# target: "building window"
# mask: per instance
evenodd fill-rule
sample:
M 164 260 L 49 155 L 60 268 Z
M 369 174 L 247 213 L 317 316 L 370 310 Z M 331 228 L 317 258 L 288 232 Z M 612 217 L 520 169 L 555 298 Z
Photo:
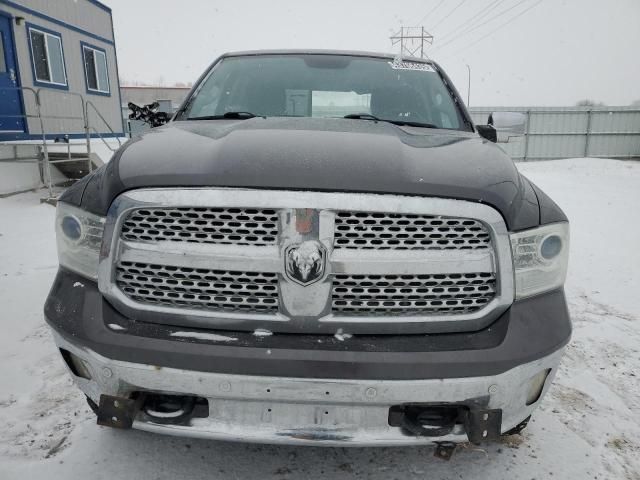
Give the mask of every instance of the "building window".
M 5 56 L 4 51 L 4 42 L 2 34 L 0 32 L 0 73 L 5 73 L 7 72 L 7 68 Z
M 47 31 L 38 27 L 29 26 L 28 31 L 31 55 L 32 59 L 35 83 L 46 86 L 50 86 L 66 88 L 68 86 L 64 60 L 64 56 L 61 36 L 55 32 Z
M 86 44 L 82 44 L 82 51 L 86 83 L 88 92 L 108 95 L 110 91 L 108 76 L 108 71 L 106 57 L 106 51 Z

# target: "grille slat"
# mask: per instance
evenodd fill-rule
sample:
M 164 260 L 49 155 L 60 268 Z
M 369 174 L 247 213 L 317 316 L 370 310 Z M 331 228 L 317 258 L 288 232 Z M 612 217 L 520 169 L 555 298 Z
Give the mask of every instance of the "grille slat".
M 278 232 L 278 215 L 275 209 L 232 208 L 183 207 L 139 209 L 132 211 L 123 223 L 120 236 L 125 240 L 140 242 L 159 242 L 163 241 L 239 245 L 267 246 L 276 244 Z
M 486 249 L 491 247 L 491 237 L 486 227 L 480 222 L 473 219 L 412 214 L 402 214 L 375 212 L 337 211 L 335 220 L 334 249 L 401 250 L 422 250 L 429 249 L 444 250 L 455 250 Z
M 265 313 L 278 312 L 279 300 L 277 273 L 269 273 L 228 271 L 156 265 L 145 263 L 121 261 L 116 269 L 116 285 L 129 298 L 138 302 L 180 308 L 215 310 L 225 312 Z
M 356 315 L 385 316 L 433 315 L 449 315 L 472 313 L 482 308 L 493 299 L 496 293 L 496 282 L 494 273 L 469 273 L 463 274 L 407 275 L 335 275 L 333 279 L 332 294 L 332 309 L 334 314 L 346 316 Z

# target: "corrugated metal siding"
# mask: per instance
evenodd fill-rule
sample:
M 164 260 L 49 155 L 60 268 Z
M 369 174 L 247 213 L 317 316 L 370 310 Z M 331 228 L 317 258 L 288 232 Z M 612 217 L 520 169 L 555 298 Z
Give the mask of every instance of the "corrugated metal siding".
M 61 21 L 75 26 L 112 41 L 114 40 L 111 25 L 111 16 L 107 11 L 86 0 L 21 0 L 17 1 L 23 6 Z M 27 16 L 22 13 L 21 16 Z
M 580 157 L 640 158 L 640 109 L 631 107 L 471 107 L 470 111 L 473 121 L 477 124 L 486 124 L 488 115 L 493 111 L 512 111 L 525 113 L 528 119 L 526 136 L 505 144 L 500 144 L 509 155 L 518 160 L 553 159 L 557 158 Z
M 23 0 L 21 5 L 108 40 L 104 41 L 33 14 L 0 2 L 0 9 L 26 20 L 20 25 L 14 24 L 16 51 L 22 87 L 41 88 L 42 115 L 50 117 L 83 116 L 79 95 L 92 102 L 115 132 L 121 133 L 123 129 L 119 96 L 119 88 L 110 13 L 90 2 L 83 0 Z M 26 22 L 61 34 L 68 85 L 68 91 L 51 88 L 35 86 Z M 87 93 L 81 46 L 81 42 L 95 46 L 106 51 L 111 96 L 98 95 Z M 84 133 L 83 121 L 48 117 L 45 121 L 45 131 L 50 134 L 65 133 Z M 36 107 L 34 95 L 26 90 L 23 95 L 26 113 L 30 115 L 36 115 Z M 90 123 L 99 133 L 108 133 L 109 129 L 105 125 L 93 112 L 89 114 Z M 28 123 L 29 134 L 33 135 L 42 133 L 37 118 L 29 118 Z

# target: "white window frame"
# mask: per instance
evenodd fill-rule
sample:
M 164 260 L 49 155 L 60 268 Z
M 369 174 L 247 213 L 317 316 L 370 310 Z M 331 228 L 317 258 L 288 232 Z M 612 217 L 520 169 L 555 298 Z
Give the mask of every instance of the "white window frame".
M 29 26 L 28 31 L 28 36 L 30 51 L 31 51 L 32 65 L 35 80 L 40 83 L 68 87 L 68 79 L 66 69 L 64 51 L 61 35 L 48 32 L 33 26 Z M 45 40 L 44 45 L 47 62 L 47 66 L 50 80 L 40 79 L 37 76 L 36 59 L 33 46 L 31 34 L 32 31 L 44 35 Z M 51 58 L 49 52 L 49 44 L 47 37 L 53 37 L 59 40 L 62 63 L 62 69 L 65 81 L 65 83 L 61 83 L 53 81 L 53 76 L 51 68 Z
M 85 44 L 82 44 L 82 59 L 85 75 L 86 88 L 90 92 L 102 94 L 110 94 L 110 87 L 109 72 L 106 51 L 95 48 Z M 89 85 L 89 80 L 86 61 L 85 60 L 85 50 L 89 50 L 93 52 L 94 58 L 94 73 L 96 77 L 96 81 L 98 85 L 98 89 L 91 88 Z M 107 85 L 107 89 L 103 90 L 99 89 L 100 79 L 99 81 L 98 63 L 96 60 L 96 55 L 99 54 L 104 57 L 104 61 Z

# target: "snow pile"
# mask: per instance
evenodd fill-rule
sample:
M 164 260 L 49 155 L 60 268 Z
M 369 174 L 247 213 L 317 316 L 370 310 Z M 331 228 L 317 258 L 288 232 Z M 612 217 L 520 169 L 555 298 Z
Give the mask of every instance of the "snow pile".
M 71 383 L 42 319 L 42 306 L 57 267 L 53 229 L 54 208 L 39 204 L 40 192 L 0 199 L 0 301 L 3 332 L 0 336 L 0 465 L 0 478 L 5 480 L 29 478 L 53 480 L 75 478 L 109 479 L 132 478 L 246 479 L 318 477 L 386 479 L 390 478 L 593 479 L 639 479 L 640 463 L 640 275 L 636 272 L 640 266 L 640 163 L 592 159 L 568 160 L 519 164 L 519 168 L 563 207 L 572 222 L 570 267 L 566 290 L 574 323 L 573 339 L 553 387 L 523 436 L 508 437 L 501 443 L 480 448 L 462 446 L 449 463 L 433 459 L 431 448 L 335 449 L 262 446 L 169 437 L 134 431 L 123 432 L 97 426 L 81 394 Z M 203 338 L 186 331 L 177 338 Z
M 254 336 L 259 337 L 267 337 L 273 335 L 273 334 L 274 333 L 269 330 L 259 328 L 261 329 L 256 329 L 253 333 Z
M 342 342 L 343 341 L 352 337 L 352 334 L 346 333 L 344 333 L 342 328 L 339 328 L 337 332 L 334 334 L 334 338 Z

